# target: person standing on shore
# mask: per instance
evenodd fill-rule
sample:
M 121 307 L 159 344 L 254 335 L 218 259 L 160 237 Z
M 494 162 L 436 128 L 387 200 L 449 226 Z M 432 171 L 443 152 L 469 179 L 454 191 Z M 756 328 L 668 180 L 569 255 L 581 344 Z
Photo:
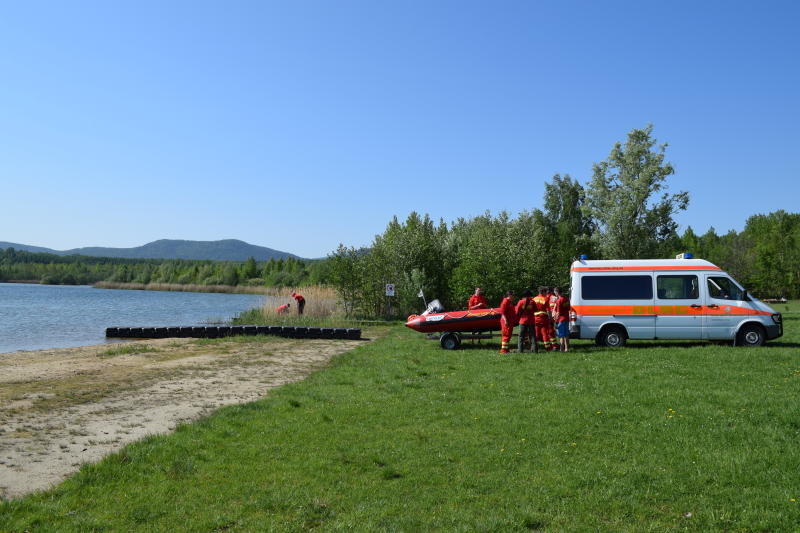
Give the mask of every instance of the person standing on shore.
M 482 294 L 482 290 L 479 286 L 470 298 L 468 302 L 468 310 L 483 309 L 488 308 L 488 303 L 486 299 Z
M 300 294 L 293 291 L 290 295 L 296 300 L 297 304 L 298 311 L 298 315 L 302 315 L 304 310 L 305 302 L 305 298 L 301 295 Z
M 513 300 L 514 296 L 514 292 L 509 290 L 500 305 L 501 321 L 501 354 L 508 354 L 510 341 L 517 319 L 515 307 Z

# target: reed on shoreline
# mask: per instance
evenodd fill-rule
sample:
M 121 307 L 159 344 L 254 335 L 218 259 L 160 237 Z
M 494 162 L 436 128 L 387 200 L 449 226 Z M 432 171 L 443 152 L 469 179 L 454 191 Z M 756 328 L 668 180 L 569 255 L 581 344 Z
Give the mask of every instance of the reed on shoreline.
M 230 285 L 173 284 L 165 283 L 130 283 L 102 281 L 93 284 L 93 288 L 108 289 L 165 291 L 219 293 L 266 295 L 287 302 L 293 302 L 290 295 L 293 289 L 273 287 L 238 285 L 234 286 Z M 323 286 L 308 286 L 294 289 L 305 295 L 309 302 L 305 310 L 310 310 L 312 301 L 319 299 L 336 299 L 336 293 L 334 289 Z

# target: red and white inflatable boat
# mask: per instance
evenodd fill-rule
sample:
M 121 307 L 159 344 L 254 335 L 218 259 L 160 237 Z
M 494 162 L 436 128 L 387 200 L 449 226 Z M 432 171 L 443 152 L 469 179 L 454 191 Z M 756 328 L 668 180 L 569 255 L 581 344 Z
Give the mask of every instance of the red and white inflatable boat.
M 490 309 L 467 310 L 408 316 L 406 326 L 416 331 L 428 333 L 439 332 L 469 332 L 496 331 L 500 329 L 500 309 L 495 307 Z

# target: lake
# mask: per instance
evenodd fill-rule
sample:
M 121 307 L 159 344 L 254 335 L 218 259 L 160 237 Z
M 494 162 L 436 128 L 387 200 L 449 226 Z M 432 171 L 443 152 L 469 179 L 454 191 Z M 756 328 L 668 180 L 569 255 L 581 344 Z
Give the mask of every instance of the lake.
M 68 286 L 0 283 L 0 353 L 51 348 L 80 346 L 106 342 L 104 329 L 111 326 L 152 327 L 201 325 L 210 322 L 228 321 L 243 311 L 263 305 L 267 297 L 259 295 L 98 289 L 87 286 Z

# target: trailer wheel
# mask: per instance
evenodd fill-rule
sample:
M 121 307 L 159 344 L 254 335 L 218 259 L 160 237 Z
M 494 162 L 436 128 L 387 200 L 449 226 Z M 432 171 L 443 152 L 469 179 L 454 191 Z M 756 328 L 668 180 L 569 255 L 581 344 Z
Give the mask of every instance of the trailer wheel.
M 608 347 L 616 348 L 624 346 L 627 340 L 627 336 L 625 330 L 620 326 L 608 326 L 601 331 L 597 338 L 597 344 Z
M 765 341 L 765 334 L 762 327 L 754 324 L 746 324 L 738 331 L 736 342 L 737 346 L 756 347 L 762 346 Z
M 461 337 L 456 333 L 451 332 L 443 334 L 440 338 L 440 343 L 441 347 L 445 349 L 450 350 L 458 349 L 461 343 Z

